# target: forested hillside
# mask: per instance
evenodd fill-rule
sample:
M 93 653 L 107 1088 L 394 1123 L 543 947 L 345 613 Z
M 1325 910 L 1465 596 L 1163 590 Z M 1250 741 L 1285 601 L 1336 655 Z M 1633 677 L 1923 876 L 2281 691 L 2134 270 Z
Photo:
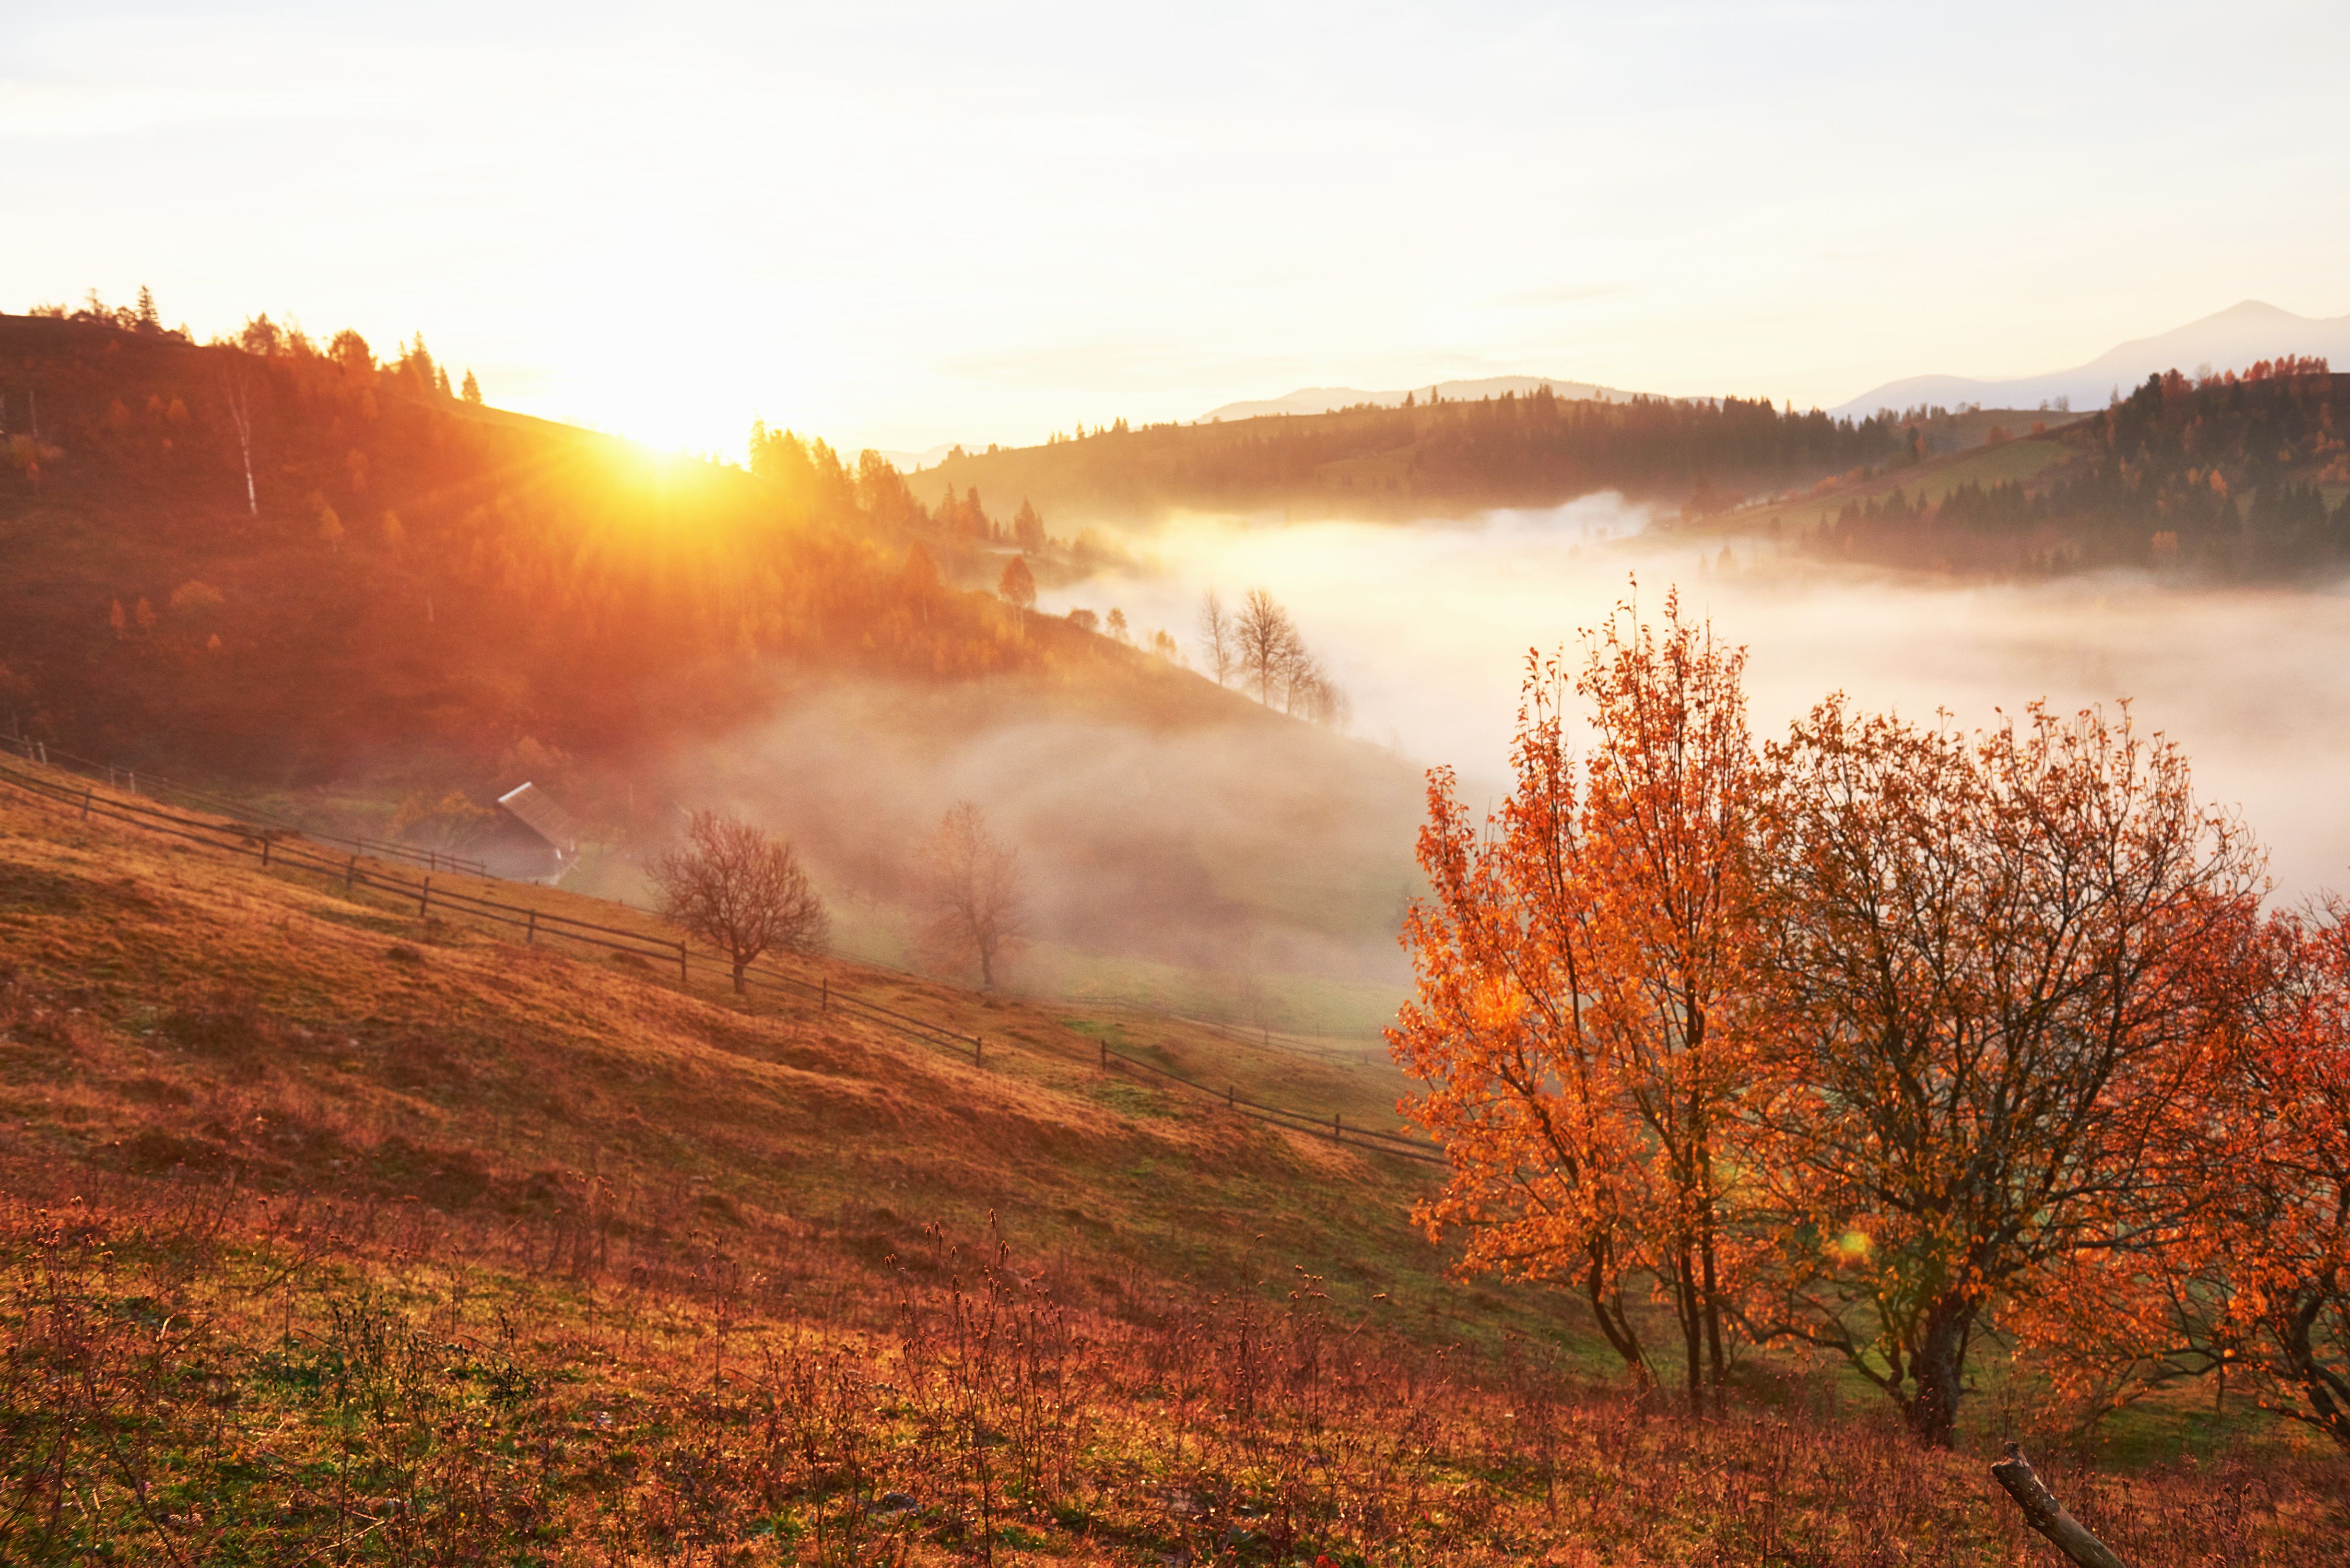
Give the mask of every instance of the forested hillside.
M 896 473 L 873 459 L 853 479 L 823 444 L 761 433 L 760 476 L 709 462 L 659 457 L 618 439 L 499 411 L 456 394 L 420 339 L 384 363 L 350 332 L 322 348 L 256 317 L 236 345 L 195 346 L 149 323 L 0 317 L 0 420 L 7 462 L 0 475 L 0 722 L 98 754 L 290 780 L 333 775 L 391 759 L 479 765 L 525 738 L 591 758 L 720 731 L 767 705 L 783 681 L 831 671 L 930 681 L 1007 673 L 1149 691 L 1151 703 L 1215 704 L 1213 688 L 1110 640 L 950 586 L 972 544 L 906 503 Z
M 2104 411 L 2053 433 L 2064 452 L 2026 476 L 1972 481 L 1950 472 L 1868 486 L 1866 493 L 1825 495 L 1810 505 L 1785 508 L 1814 547 L 1832 556 L 1943 569 L 2004 572 L 2149 566 L 2224 579 L 2291 579 L 2332 576 L 2350 565 L 2350 376 L 2331 374 L 2324 360 L 2286 359 L 2193 380 L 2176 370 L 2153 378 Z
M 1994 418 L 1974 410 L 1919 410 L 1853 421 L 1775 408 L 1768 400 L 1572 401 L 1542 389 L 1530 396 L 1353 409 L 1324 415 L 1269 417 L 1222 424 L 1128 427 L 1125 421 L 1034 448 L 957 454 L 911 478 L 920 496 L 975 487 L 990 496 L 1026 496 L 1056 517 L 1132 524 L 1177 510 L 1243 512 L 1278 508 L 1294 517 L 1460 514 L 1497 506 L 1554 504 L 1602 488 L 1700 514 L 1729 505 L 1741 494 L 1810 484 L 1822 477 L 1979 442 Z

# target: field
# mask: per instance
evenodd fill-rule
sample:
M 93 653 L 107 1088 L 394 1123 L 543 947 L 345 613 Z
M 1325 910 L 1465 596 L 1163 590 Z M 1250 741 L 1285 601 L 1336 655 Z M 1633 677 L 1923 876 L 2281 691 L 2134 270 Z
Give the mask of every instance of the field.
M 2077 455 L 2077 450 L 2054 439 L 2028 437 L 1953 453 L 1908 469 L 1897 469 L 1856 482 L 1826 482 L 1811 494 L 1758 503 L 1694 523 L 1681 524 L 1675 532 L 1762 533 L 1794 540 L 1827 525 L 1845 504 L 1888 497 L 1898 488 L 1912 504 L 1939 503 L 1955 488 L 1970 483 L 1983 485 L 2033 480 L 2048 470 Z
M 708 968 L 687 988 L 640 961 L 525 945 L 372 891 L 161 839 L 0 791 L 0 1561 L 165 1562 L 2030 1563 L 2048 1560 L 1970 1454 L 1918 1449 L 1836 1379 L 1799 1366 L 1752 1364 L 1729 1410 L 1695 1419 L 1609 1381 L 1559 1295 L 1453 1282 L 1404 1213 L 1430 1168 L 1231 1115 L 1211 1099 L 1101 1065 L 1102 1042 L 1239 1094 L 1392 1126 L 1393 1072 L 1151 1013 L 1033 1006 L 836 961 L 810 976 L 989 1042 L 980 1064 L 845 1015 L 762 994 L 746 1005 Z M 2272 1432 L 2169 1425 L 2137 1434 L 2129 1469 L 2043 1428 L 2013 1391 L 1984 1398 L 1970 1444 L 2013 1430 L 2066 1499 L 2136 1564 L 2301 1563 L 2342 1554 L 2350 1469 Z M 556 890 L 498 886 L 547 913 L 645 919 Z

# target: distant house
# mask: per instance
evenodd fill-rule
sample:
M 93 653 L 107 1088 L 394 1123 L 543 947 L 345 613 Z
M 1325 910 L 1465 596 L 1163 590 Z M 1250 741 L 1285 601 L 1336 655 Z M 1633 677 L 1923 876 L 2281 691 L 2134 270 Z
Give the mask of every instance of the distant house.
M 473 848 L 495 877 L 555 884 L 577 859 L 579 832 L 576 819 L 545 790 L 528 782 L 498 797 L 499 820 Z

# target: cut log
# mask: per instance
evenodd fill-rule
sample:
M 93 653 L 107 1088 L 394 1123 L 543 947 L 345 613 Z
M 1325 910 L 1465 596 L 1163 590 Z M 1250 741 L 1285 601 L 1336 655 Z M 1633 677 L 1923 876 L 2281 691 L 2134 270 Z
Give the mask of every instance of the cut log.
M 2102 1543 L 2059 1503 L 2023 1458 L 2017 1443 L 2005 1444 L 2005 1458 L 1991 1467 L 1992 1475 L 2019 1505 L 2029 1526 L 2053 1543 L 2076 1568 L 2128 1568 L 2124 1560 Z

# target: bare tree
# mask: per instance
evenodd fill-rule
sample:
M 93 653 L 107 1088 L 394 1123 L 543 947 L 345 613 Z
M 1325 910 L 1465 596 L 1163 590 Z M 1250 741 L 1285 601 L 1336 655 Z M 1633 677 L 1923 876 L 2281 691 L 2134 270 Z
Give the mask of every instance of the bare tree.
M 815 955 L 828 945 L 830 919 L 788 844 L 740 819 L 702 809 L 692 814 L 685 845 L 659 858 L 650 871 L 660 893 L 660 915 L 725 953 L 732 963 L 733 990 L 743 992 L 746 967 L 772 949 Z
M 1299 638 L 1286 611 L 1263 588 L 1251 588 L 1233 624 L 1237 665 L 1253 680 L 1260 701 L 1271 705 L 1285 669 L 1299 646 Z
M 232 351 L 222 379 L 224 397 L 239 442 L 248 495 L 249 514 L 257 517 L 257 495 L 254 479 L 251 449 L 252 430 L 248 390 L 242 355 Z
M 997 968 L 1025 930 L 1025 887 L 1015 850 L 993 836 L 978 805 L 963 801 L 951 808 L 920 852 L 923 898 L 926 907 L 921 934 L 923 945 L 949 962 L 977 965 L 984 988 L 993 990 Z
M 1199 617 L 1199 628 L 1206 661 L 1220 686 L 1226 684 L 1233 667 L 1236 654 L 1233 622 L 1224 609 L 1217 594 L 1211 587 L 1203 596 Z

